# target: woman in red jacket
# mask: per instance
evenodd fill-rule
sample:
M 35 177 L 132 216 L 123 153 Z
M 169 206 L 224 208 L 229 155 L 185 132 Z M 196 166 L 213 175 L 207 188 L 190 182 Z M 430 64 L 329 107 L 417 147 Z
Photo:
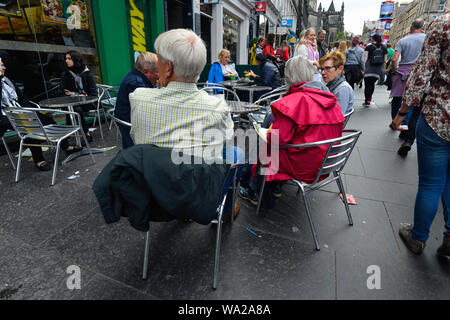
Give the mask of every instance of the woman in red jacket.
M 314 68 L 308 60 L 302 56 L 296 56 L 288 61 L 286 65 L 286 82 L 290 89 L 283 98 L 272 104 L 272 111 L 274 118 L 272 128 L 267 132 L 268 152 L 272 149 L 270 145 L 272 141 L 278 141 L 279 145 L 308 143 L 342 137 L 344 118 L 335 96 L 329 92 L 325 85 L 317 81 L 312 81 L 314 74 Z M 276 182 L 294 179 L 309 183 L 313 182 L 320 168 L 321 162 L 327 150 L 327 146 L 318 146 L 320 147 L 279 149 L 278 161 L 271 161 L 268 170 L 274 174 L 265 176 L 267 182 Z M 257 205 L 259 184 L 260 178 L 256 177 L 252 179 L 250 171 L 248 167 L 241 181 L 241 188 L 239 193 L 241 197 L 250 201 L 253 205 Z M 280 183 L 267 183 L 268 189 L 276 198 L 281 196 Z M 267 207 L 273 206 L 273 200 L 265 203 Z M 274 157 L 278 155 L 268 155 Z

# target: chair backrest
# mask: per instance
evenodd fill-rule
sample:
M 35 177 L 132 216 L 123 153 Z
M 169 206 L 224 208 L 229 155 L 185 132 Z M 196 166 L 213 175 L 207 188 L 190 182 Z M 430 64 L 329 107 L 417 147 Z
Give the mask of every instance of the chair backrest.
M 111 118 L 111 119 L 115 121 L 115 123 L 130 127 L 132 126 L 132 124 L 128 122 L 122 120 L 114 116 L 114 114 L 115 108 L 111 108 L 106 111 L 107 116 Z
M 350 129 L 345 131 L 344 129 L 343 136 L 338 138 L 310 143 L 280 146 L 280 148 L 307 148 L 328 145 L 328 148 L 323 159 L 319 170 L 313 184 L 317 183 L 321 176 L 334 172 L 338 172 L 342 171 L 358 139 L 362 132 L 363 131 Z
M 352 114 L 353 114 L 355 110 L 354 107 L 351 111 L 346 114 L 344 114 L 345 122 L 344 120 L 344 125 L 343 127 L 345 128 Z
M 216 94 L 215 90 L 221 90 L 232 94 L 235 100 L 240 102 L 240 100 L 238 96 L 235 91 L 232 90 L 221 86 L 215 86 L 217 85 L 212 86 L 206 86 L 199 90 L 202 91 L 207 91 L 210 95 L 212 91 L 213 94 Z
M 5 108 L 4 110 L 8 119 L 15 130 L 22 140 L 26 135 L 31 134 L 39 135 L 48 139 L 47 135 L 41 122 L 36 112 L 29 109 L 26 110 L 20 107 L 16 106 L 14 107 L 10 106 Z

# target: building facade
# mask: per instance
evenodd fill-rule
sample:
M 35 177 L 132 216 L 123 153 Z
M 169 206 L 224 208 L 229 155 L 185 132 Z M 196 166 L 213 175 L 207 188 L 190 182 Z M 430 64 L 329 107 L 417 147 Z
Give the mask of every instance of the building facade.
M 157 35 L 165 30 L 164 19 L 163 1 L 135 0 L 80 0 L 75 2 L 60 0 L 35 0 L 31 1 L 11 1 L 0 8 L 0 50 L 6 51 L 10 57 L 7 66 L 7 76 L 16 82 L 29 99 L 37 102 L 60 94 L 58 87 L 61 74 L 65 69 L 65 53 L 72 50 L 78 51 L 85 57 L 88 67 L 94 74 L 97 82 L 118 85 L 123 77 L 133 66 L 136 56 L 140 51 L 150 50 Z
M 367 20 L 369 21 L 365 21 L 364 24 L 362 33 L 360 41 L 364 44 L 367 44 L 369 41 L 371 37 L 375 32 L 378 24 L 378 21 L 376 20 L 372 20 L 374 21 Z
M 444 14 L 449 9 L 448 0 L 415 0 L 408 4 L 399 4 L 397 10 L 398 10 L 398 14 L 394 16 L 392 24 L 390 43 L 395 47 L 398 41 L 410 33 L 410 27 L 413 21 L 418 18 L 423 18 L 427 22 L 429 22 Z
M 316 34 L 320 30 L 324 29 L 327 33 L 326 37 L 325 42 L 330 44 L 334 42 L 339 32 L 344 32 L 344 3 L 342 1 L 341 10 L 337 12 L 333 0 L 328 9 L 323 8 L 321 2 L 317 8 L 317 0 L 310 0 L 308 4 L 308 27 L 312 27 L 316 30 Z

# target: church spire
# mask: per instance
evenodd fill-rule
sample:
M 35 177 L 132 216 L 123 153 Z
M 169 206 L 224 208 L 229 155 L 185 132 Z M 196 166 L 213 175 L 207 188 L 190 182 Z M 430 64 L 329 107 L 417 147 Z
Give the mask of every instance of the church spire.
M 332 1 L 328 10 L 328 12 L 335 12 L 336 10 L 335 11 L 334 1 L 332 0 Z

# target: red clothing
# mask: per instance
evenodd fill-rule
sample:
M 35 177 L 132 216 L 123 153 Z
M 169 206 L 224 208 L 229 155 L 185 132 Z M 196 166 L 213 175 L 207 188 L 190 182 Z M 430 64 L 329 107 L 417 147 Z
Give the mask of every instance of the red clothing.
M 264 43 L 263 48 L 264 48 L 262 53 L 269 55 L 274 56 L 275 54 L 273 46 L 268 43 Z
M 289 60 L 289 48 L 287 48 L 284 50 L 280 48 L 276 50 L 276 56 L 280 58 L 282 60 L 286 62 Z
M 272 129 L 268 134 L 268 143 L 272 142 L 272 136 L 277 134 L 279 138 L 279 145 L 308 143 L 342 137 L 344 118 L 335 96 L 331 93 L 308 87 L 302 87 L 303 83 L 299 83 L 292 86 L 282 99 L 272 104 L 272 111 L 275 118 Z M 278 181 L 294 179 L 309 183 L 313 182 L 320 168 L 321 162 L 329 146 L 319 146 L 321 147 L 279 149 L 279 168 L 276 174 L 267 176 L 267 181 Z M 272 160 L 270 164 L 270 169 L 276 169 Z M 268 151 L 272 150 L 269 145 Z M 327 177 L 323 176 L 320 180 Z

